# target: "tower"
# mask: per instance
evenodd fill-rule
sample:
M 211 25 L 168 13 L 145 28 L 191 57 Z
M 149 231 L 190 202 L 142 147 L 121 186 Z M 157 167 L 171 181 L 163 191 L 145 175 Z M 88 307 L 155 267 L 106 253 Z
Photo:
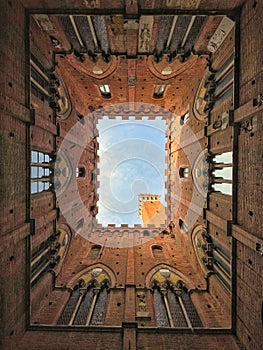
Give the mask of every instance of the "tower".
M 158 227 L 165 224 L 165 208 L 161 202 L 160 201 L 160 195 L 148 194 L 140 194 L 139 197 L 139 206 L 138 213 L 143 222 L 143 225 L 146 226 L 149 224 Z

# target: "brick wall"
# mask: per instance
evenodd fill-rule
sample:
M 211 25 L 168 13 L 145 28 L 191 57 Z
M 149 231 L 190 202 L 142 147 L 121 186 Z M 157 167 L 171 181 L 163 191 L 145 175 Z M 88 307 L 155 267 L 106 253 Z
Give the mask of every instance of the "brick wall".
M 51 151 L 55 149 L 55 130 L 49 117 L 49 109 L 41 115 L 42 105 L 35 105 L 37 113 L 36 122 L 29 133 L 30 115 L 25 94 L 26 74 L 27 66 L 25 62 L 25 16 L 24 9 L 20 1 L 5 1 L 1 3 L 1 81 L 0 107 L 1 111 L 1 150 L 6 150 L 1 157 L 1 269 L 1 335 L 4 349 L 27 349 L 31 346 L 37 349 L 76 349 L 80 347 L 101 349 L 110 344 L 110 349 L 120 349 L 122 345 L 122 330 L 114 330 L 95 332 L 84 332 L 30 331 L 25 334 L 28 302 L 26 281 L 27 265 L 26 251 L 28 246 L 26 237 L 30 234 L 29 218 L 36 218 L 37 234 L 32 239 L 32 245 L 36 247 L 50 232 L 55 206 L 49 194 L 33 197 L 31 215 L 27 195 L 29 182 L 27 138 L 30 137 L 32 146 L 44 151 Z M 259 349 L 262 342 L 261 328 L 262 318 L 262 280 L 261 257 L 252 243 L 249 248 L 245 242 L 237 241 L 236 280 L 237 302 L 236 332 L 238 337 L 247 349 Z M 238 141 L 239 153 L 239 186 L 237 206 L 237 222 L 245 231 L 250 242 L 262 237 L 261 203 L 262 179 L 261 163 L 262 143 L 261 112 L 257 116 L 258 124 L 254 136 L 240 133 Z M 260 1 L 247 0 L 241 16 L 240 96 L 240 106 L 262 93 L 262 46 L 260 20 L 263 5 Z M 232 349 L 239 348 L 232 335 L 211 335 L 154 333 L 140 329 L 137 333 L 137 349 L 169 349 L 179 345 L 180 349 L 201 349 L 205 346 L 212 349 Z M 106 316 L 106 324 L 111 325 L 114 321 L 119 327 L 125 311 L 124 303 L 125 299 L 124 289 L 127 278 L 127 250 L 111 250 L 107 248 L 100 261 L 117 273 L 117 289 L 113 290 L 109 298 L 111 307 Z M 170 256 L 163 261 L 189 274 L 196 284 L 201 280 L 196 262 L 191 268 L 191 257 L 183 254 L 174 241 L 169 238 L 157 237 L 155 242 L 164 246 L 164 252 Z M 39 285 L 37 294 L 42 299 L 41 312 L 35 314 L 36 322 L 53 322 L 56 314 L 66 300 L 66 292 L 62 297 L 48 288 L 41 290 Z M 70 262 L 71 268 L 63 268 L 56 282 L 65 285 L 73 275 L 81 270 L 85 264 L 75 253 L 88 251 L 90 244 L 78 237 L 70 248 L 64 267 Z M 211 313 L 201 305 L 210 303 L 219 315 L 224 296 L 215 279 L 211 285 L 211 296 L 203 294 L 201 303 L 195 300 L 198 309 L 204 321 L 220 325 L 225 324 L 225 313 L 220 314 L 216 319 L 210 319 Z M 134 280 L 137 288 L 144 286 L 145 278 L 151 267 L 156 264 L 151 255 L 150 248 L 147 244 L 143 247 L 136 247 L 132 255 L 136 266 Z M 210 211 L 218 212 L 225 221 L 229 218 L 230 206 L 229 201 L 212 195 L 210 199 Z M 69 1 L 39 1 L 38 8 L 84 8 L 83 1 Z M 212 9 L 239 6 L 243 1 L 218 1 L 201 1 L 201 6 Z M 218 150 L 217 141 L 224 145 L 231 140 L 231 130 L 213 137 L 213 149 Z M 174 85 L 181 93 L 177 101 L 184 105 L 177 113 L 183 113 L 189 102 L 186 92 L 181 85 Z M 223 231 L 211 222 L 211 234 L 217 236 L 224 245 L 230 244 Z M 126 79 L 126 63 L 124 58 L 117 74 Z M 67 131 L 73 124 L 73 118 L 61 122 L 62 130 Z M 142 58 L 137 65 L 138 72 L 148 75 Z M 101 0 L 101 5 L 117 7 L 123 4 L 119 1 L 110 2 Z M 187 236 L 182 236 L 178 242 L 185 251 L 189 241 Z M 35 53 L 46 50 L 46 46 L 35 41 Z M 146 295 L 149 312 L 153 315 L 150 295 Z M 34 1 L 25 0 L 21 2 L 29 7 L 36 6 Z M 87 106 L 80 102 L 81 113 L 87 112 Z M 79 183 L 81 191 L 90 191 L 90 187 L 86 188 L 83 183 Z M 113 86 L 120 88 L 123 83 L 117 81 Z M 89 155 L 83 155 L 81 162 L 85 163 Z M 154 325 L 154 316 L 147 325 Z M 41 318 L 42 314 L 48 315 L 46 321 Z M 139 95 L 145 94 L 141 86 Z M 174 102 L 171 94 L 169 105 Z M 49 220 L 43 218 L 44 211 L 47 216 Z M 46 51 L 46 61 L 50 54 Z M 181 216 L 186 209 L 182 207 Z M 202 127 L 191 125 L 196 128 Z

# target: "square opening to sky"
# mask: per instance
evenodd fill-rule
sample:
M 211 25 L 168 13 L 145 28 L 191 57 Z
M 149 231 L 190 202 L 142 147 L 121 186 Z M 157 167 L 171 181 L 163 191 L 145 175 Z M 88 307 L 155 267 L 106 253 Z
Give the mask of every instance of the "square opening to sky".
M 104 228 L 113 223 L 118 227 L 125 224 L 132 228 L 135 224 L 140 224 L 143 226 L 152 225 L 158 227 L 165 224 L 165 219 L 166 203 L 165 199 L 166 189 L 166 179 L 165 172 L 166 164 L 165 160 L 166 154 L 165 148 L 166 138 L 166 122 L 160 117 L 156 117 L 153 121 L 144 116 L 140 121 L 130 116 L 128 120 L 120 117 L 111 120 L 106 116 L 98 120 L 97 126 L 99 134 L 98 140 L 99 144 L 99 148 L 98 153 L 99 157 L 98 166 L 99 172 L 98 179 L 99 185 L 97 190 L 99 195 L 97 220 Z

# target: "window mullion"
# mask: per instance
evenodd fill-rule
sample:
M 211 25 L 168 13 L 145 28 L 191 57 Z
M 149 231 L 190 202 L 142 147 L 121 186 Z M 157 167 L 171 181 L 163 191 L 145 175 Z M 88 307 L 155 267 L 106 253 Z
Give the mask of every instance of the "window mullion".
M 95 306 L 100 290 L 101 289 L 94 289 L 93 292 L 94 290 L 94 295 L 92 303 L 90 309 L 87 319 L 86 324 L 87 327 L 90 323 L 91 319 Z
M 169 321 L 170 325 L 170 327 L 174 328 L 174 324 L 171 313 L 168 300 L 167 297 L 167 290 L 162 290 L 163 298 L 164 298 L 164 302 L 165 306 Z
M 30 283 L 31 281 L 31 284 L 35 281 L 42 272 L 49 266 L 50 262 L 49 259 L 39 270 L 36 274 L 32 277 Z
M 31 261 L 31 266 L 32 266 L 43 256 L 50 250 L 50 246 L 46 246 L 48 247 L 45 249 Z
M 82 300 L 85 294 L 84 292 L 80 291 L 80 295 L 76 306 L 73 313 L 72 314 L 71 319 L 70 317 L 69 325 L 73 325 L 73 323 L 79 308 Z
M 182 311 L 184 315 L 186 321 L 189 328 L 193 329 L 191 322 L 189 318 L 183 302 L 181 295 L 178 295 L 179 304 L 180 304 Z

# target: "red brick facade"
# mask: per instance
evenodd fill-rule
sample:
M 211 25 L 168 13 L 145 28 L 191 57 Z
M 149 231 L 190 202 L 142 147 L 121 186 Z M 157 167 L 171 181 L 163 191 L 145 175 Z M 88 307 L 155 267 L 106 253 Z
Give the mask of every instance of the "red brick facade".
M 149 56 L 137 53 L 138 28 L 136 23 L 123 23 L 120 15 L 125 5 L 125 16 L 131 20 L 147 12 L 150 6 L 159 15 L 163 6 L 171 15 L 175 15 L 165 2 L 131 1 L 59 1 L 3 0 L 1 4 L 1 90 L 0 94 L 1 144 L 1 269 L 1 330 L 0 337 L 2 349 L 43 349 L 58 350 L 86 348 L 91 349 L 204 349 L 260 349 L 262 341 L 262 175 L 262 103 L 258 97 L 262 92 L 262 46 L 260 22 L 263 4 L 259 1 L 249 0 L 176 2 L 186 14 L 197 5 L 201 15 L 212 10 L 219 11 L 207 21 L 194 47 L 200 55 L 193 55 L 183 64 L 177 60 L 170 62 L 174 75 L 167 79 L 160 73 L 166 64 L 164 59 L 157 63 Z M 81 226 L 81 211 L 79 204 L 64 198 L 66 211 L 61 212 L 53 190 L 30 195 L 30 162 L 32 150 L 50 154 L 53 162 L 66 135 L 73 126 L 81 121 L 81 116 L 87 116 L 89 128 L 96 135 L 91 115 L 92 110 L 125 102 L 146 102 L 172 112 L 179 118 L 189 110 L 190 114 L 187 125 L 196 138 L 196 143 L 189 142 L 183 147 L 168 135 L 166 147 L 173 175 L 180 167 L 189 169 L 191 176 L 180 179 L 181 195 L 178 211 L 172 212 L 170 225 L 144 244 L 133 243 L 132 247 L 121 248 L 98 245 L 85 239 L 68 226 L 67 219 L 69 215 Z M 87 58 L 83 66 L 72 54 L 67 54 L 70 44 L 53 13 L 68 13 L 106 14 L 112 51 L 120 53 L 108 63 L 99 58 L 103 73 L 99 79 L 91 73 L 94 63 Z M 103 270 L 109 278 L 109 290 L 103 326 L 58 326 L 57 322 L 73 290 L 83 276 L 95 268 Z M 183 281 L 204 327 L 195 329 L 163 328 L 158 326 L 153 298 L 153 285 L 158 279 L 160 269 L 170 273 L 170 280 Z M 189 161 L 191 152 L 197 152 L 196 144 L 212 156 L 233 150 L 233 196 L 209 190 L 200 213 L 196 208 L 201 192 L 193 178 L 199 168 Z M 236 57 L 234 94 L 212 108 L 208 118 L 199 121 L 194 114 L 195 99 L 202 80 L 208 70 L 207 63 L 210 59 L 210 72 L 218 71 L 235 48 Z M 72 106 L 69 116 L 65 119 L 57 117 L 50 106 L 30 92 L 30 53 L 48 70 L 54 70 L 68 90 Z M 84 170 L 85 176 L 76 178 L 77 187 L 70 183 L 67 190 L 73 195 L 79 192 L 81 200 L 93 219 L 96 215 L 98 196 L 95 185 L 98 142 L 94 137 L 81 153 L 78 168 Z M 57 240 L 54 236 L 61 229 L 67 238 L 61 260 L 30 288 L 30 259 L 47 240 Z M 195 239 L 196 232 L 203 229 L 209 234 L 208 243 L 218 244 L 225 253 L 225 261 L 230 256 L 232 292 L 230 292 L 217 273 L 204 267 Z M 236 17 L 236 28 L 231 31 L 218 50 L 209 58 L 205 50 L 212 34 L 220 22 L 218 17 L 223 9 Z M 52 13 L 53 23 L 66 54 L 53 55 L 54 47 L 48 35 L 27 12 L 34 11 L 40 13 Z M 153 98 L 154 84 L 169 84 L 163 98 Z M 71 152 L 78 154 L 81 148 L 80 136 L 71 134 Z M 111 85 L 111 99 L 102 98 L 98 87 L 99 83 Z M 227 126 L 217 128 L 218 122 L 224 123 L 221 116 L 231 110 Z M 182 224 L 186 222 L 189 211 L 195 222 L 188 231 Z M 150 47 L 154 47 L 158 24 L 157 18 L 154 23 Z M 135 76 L 136 84 L 129 83 Z M 61 184 L 68 179 L 65 174 Z M 144 293 L 143 302 L 139 294 Z

